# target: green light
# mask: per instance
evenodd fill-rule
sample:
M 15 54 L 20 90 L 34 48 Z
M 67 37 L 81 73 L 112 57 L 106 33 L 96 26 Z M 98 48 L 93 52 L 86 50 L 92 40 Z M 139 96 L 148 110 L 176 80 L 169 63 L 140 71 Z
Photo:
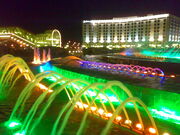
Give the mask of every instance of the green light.
M 15 120 L 13 121 L 7 121 L 5 124 L 5 126 L 11 129 L 15 129 L 20 127 L 22 125 L 19 121 Z
M 53 71 L 55 71 L 59 73 L 68 78 L 71 78 L 72 79 L 76 77 L 79 78 L 78 76 L 80 75 L 82 79 L 87 78 L 89 78 L 89 76 L 81 74 L 80 74 L 73 72 L 62 69 L 59 69 L 53 66 Z M 119 105 L 119 101 L 114 94 L 113 94 L 108 91 L 106 91 L 106 93 L 108 97 L 111 102 L 118 103 Z M 66 86 L 68 87 L 72 87 L 73 85 L 73 89 L 74 88 L 78 91 L 82 88 L 84 84 L 82 83 L 80 83 L 77 85 L 73 83 L 72 82 L 71 86 Z M 101 98 L 102 102 L 107 103 L 108 101 L 107 97 L 102 94 L 99 94 L 99 97 L 96 98 L 97 101 L 100 101 Z M 96 92 L 95 91 L 97 90 L 93 90 L 89 89 L 86 93 L 87 96 L 95 97 L 96 96 Z M 46 70 L 50 70 L 47 63 L 46 64 L 45 66 L 40 66 L 40 72 L 42 72 Z M 50 81 L 55 82 L 57 79 L 53 77 L 49 77 L 45 78 L 48 79 Z M 95 83 L 92 81 L 89 80 L 95 80 L 98 78 L 90 77 L 93 79 L 89 79 L 87 80 L 91 83 Z M 70 76 L 70 74 L 68 74 L 71 73 L 72 76 Z M 104 79 L 99 79 L 102 80 Z M 66 72 L 70 72 L 68 73 Z M 105 82 L 107 82 L 106 80 Z
M 134 107 L 134 104 L 130 102 L 126 104 L 128 107 Z
M 15 127 L 19 125 L 19 123 L 13 122 L 12 121 L 9 125 L 9 127 Z
M 180 94 L 175 93 L 166 91 L 159 90 L 151 88 L 147 88 L 129 84 L 125 83 L 123 83 L 123 84 L 130 89 L 134 96 L 138 97 L 147 104 L 148 108 L 150 111 L 152 116 L 161 119 L 167 120 L 174 123 L 179 124 L 180 124 L 180 106 L 178 106 L 178 103 L 180 98 Z M 78 78 L 80 78 L 87 81 L 91 84 L 97 82 L 101 82 L 105 83 L 109 80 L 94 77 L 83 74 L 82 74 L 64 69 L 58 68 L 47 63 L 44 65 L 40 66 L 40 72 L 51 70 L 57 72 L 67 78 L 73 79 Z M 120 104 L 116 96 L 108 89 L 105 92 L 108 97 L 113 104 Z M 83 83 L 79 83 L 77 84 L 73 83 L 69 86 L 67 87 L 72 87 L 76 89 L 77 91 L 82 88 L 84 84 Z M 126 94 L 122 93 L 120 93 L 120 89 L 115 87 L 112 88 L 120 95 L 122 100 L 126 99 Z M 97 101 L 100 102 L 100 97 L 102 100 L 102 102 L 108 103 L 108 99 L 103 95 L 100 95 Z M 96 94 L 95 90 L 89 89 L 86 94 L 88 94 L 93 97 L 97 95 Z M 129 103 L 128 102 L 127 107 L 133 107 L 133 103 Z M 56 78 L 52 79 L 52 77 L 48 78 L 48 80 L 52 81 L 56 81 Z M 145 93 L 147 94 L 142 94 Z
M 18 132 L 17 132 L 12 135 L 25 135 L 26 132 L 24 131 L 20 132 L 22 131 Z
M 178 63 L 179 58 L 180 60 L 180 55 L 179 50 L 175 50 L 174 48 L 168 51 L 163 51 L 165 50 L 159 51 L 147 50 L 143 50 L 140 52 L 142 55 L 149 56 L 156 58 L 156 57 L 159 58 L 165 58 L 172 59 L 176 59 Z
M 168 120 L 173 122 L 177 124 L 180 124 L 180 116 L 176 115 L 176 112 L 170 110 L 166 108 L 163 108 L 159 110 L 155 109 L 149 109 L 151 112 L 153 117 L 155 117 L 166 120 L 168 119 Z

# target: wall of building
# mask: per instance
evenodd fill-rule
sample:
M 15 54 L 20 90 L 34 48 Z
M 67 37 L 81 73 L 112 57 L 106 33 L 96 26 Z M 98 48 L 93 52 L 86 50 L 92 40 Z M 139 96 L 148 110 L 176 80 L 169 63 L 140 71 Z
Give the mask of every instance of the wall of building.
M 165 46 L 168 42 L 177 43 L 180 41 L 180 23 L 179 18 L 168 14 L 161 14 L 159 15 L 150 15 L 142 17 L 137 17 L 115 18 L 108 20 L 97 20 L 83 21 L 83 44 L 88 47 L 100 47 L 115 48 L 140 47 L 144 46 L 147 47 L 161 47 L 161 46 L 165 47 Z

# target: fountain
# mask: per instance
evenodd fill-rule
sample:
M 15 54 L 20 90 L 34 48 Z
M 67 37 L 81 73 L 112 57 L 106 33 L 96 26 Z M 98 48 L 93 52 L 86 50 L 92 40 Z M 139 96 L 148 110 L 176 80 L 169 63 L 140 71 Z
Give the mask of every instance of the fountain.
M 24 60 L 18 57 L 15 57 L 11 55 L 5 55 L 0 58 L 0 71 L 2 72 L 0 80 L 1 87 L 0 92 L 0 97 L 7 97 L 12 89 L 12 88 L 17 80 L 23 76 L 24 76 L 26 80 L 31 81 L 31 77 L 32 79 L 34 76 L 34 74 L 33 74 Z M 20 74 L 14 78 L 16 72 L 19 72 Z M 4 88 L 8 86 L 12 86 L 10 87 L 5 90 Z
M 46 60 L 46 52 L 44 48 L 43 51 L 43 56 L 42 61 L 43 63 L 46 62 L 47 58 Z
M 171 59 L 175 59 L 178 63 L 179 58 L 180 60 L 180 55 L 179 48 L 172 48 L 170 49 L 163 49 L 156 51 L 155 51 L 152 49 L 148 50 L 144 50 L 140 52 L 142 54 L 140 55 L 149 56 L 153 58 L 160 58 Z
M 101 135 L 104 135 L 110 132 L 110 128 L 113 123 L 121 127 L 125 127 L 135 133 L 144 134 L 151 134 L 158 135 L 160 134 L 154 120 L 146 106 L 139 98 L 134 97 L 128 88 L 122 83 L 118 81 L 110 81 L 106 83 L 90 83 L 81 79 L 73 79 L 67 78 L 56 72 L 52 71 L 45 71 L 36 75 L 34 75 L 28 67 L 26 63 L 20 58 L 14 57 L 10 55 L 6 55 L 0 58 L 0 70 L 2 71 L 2 75 L 0 77 L 2 84 L 5 84 L 11 80 L 10 85 L 15 83 L 16 79 L 20 77 L 19 75 L 15 80 L 12 80 L 15 75 L 15 71 L 19 69 L 21 77 L 23 75 L 29 82 L 22 91 L 19 96 L 16 102 L 8 122 L 7 126 L 12 127 L 17 130 L 11 130 L 17 135 L 29 135 L 33 134 L 36 129 L 37 131 L 37 126 L 41 124 L 46 113 L 51 106 L 56 97 L 65 93 L 69 100 L 67 100 L 63 108 L 60 110 L 54 123 L 50 134 L 53 135 L 59 135 L 63 134 L 66 126 L 73 111 L 74 110 L 83 111 L 85 112 L 80 123 L 80 125 L 76 133 L 78 135 L 82 134 L 85 126 L 88 115 L 91 114 L 96 116 L 107 121 L 107 124 L 104 129 L 102 129 Z M 26 115 L 24 116 L 26 103 L 32 94 L 33 90 L 36 86 L 40 86 L 47 79 L 52 81 L 48 86 L 39 87 L 45 89 L 37 98 L 30 108 Z M 110 99 L 109 93 L 110 93 L 117 98 L 119 104 L 113 104 Z M 127 106 L 128 103 L 131 103 L 131 107 L 134 111 L 134 115 L 130 114 L 129 110 Z M 114 87 L 116 87 L 124 94 L 120 95 L 114 90 Z M 142 114 L 142 109 L 144 109 L 147 114 L 147 118 L 144 118 Z M 126 95 L 126 99 L 122 98 L 122 95 Z M 93 91 L 94 96 L 90 96 Z M 39 107 L 43 104 L 43 108 Z M 104 102 L 106 99 L 107 103 Z M 59 126 L 60 122 L 62 124 Z
M 35 64 L 41 64 L 40 57 L 40 55 L 39 48 L 34 48 L 34 59 L 32 63 Z
M 51 59 L 51 54 L 50 49 L 49 47 L 47 57 L 46 61 L 50 61 Z
M 46 55 L 46 50 L 44 49 L 43 48 L 42 59 L 41 61 L 40 51 L 39 48 L 34 48 L 34 59 L 32 63 L 35 64 L 39 64 L 46 63 L 46 62 L 51 60 L 51 54 L 50 49 L 48 49 L 48 53 Z
M 86 61 L 81 61 L 81 66 L 82 68 L 94 70 L 101 71 L 105 72 L 118 74 L 122 72 L 125 73 L 135 73 L 140 75 L 144 74 L 142 75 L 151 76 L 159 76 L 164 77 L 165 75 L 163 71 L 159 68 L 143 67 L 145 66 L 133 65 L 117 64 L 102 63 L 98 62 Z
M 132 55 L 132 58 L 146 58 L 158 61 L 162 61 L 169 62 L 179 63 L 180 55 L 180 53 L 179 48 L 163 48 L 154 50 L 152 47 L 152 49 L 148 48 L 149 49 L 141 49 L 135 50 L 131 49 L 127 49 L 124 51 L 119 53 L 118 55 L 131 57 Z

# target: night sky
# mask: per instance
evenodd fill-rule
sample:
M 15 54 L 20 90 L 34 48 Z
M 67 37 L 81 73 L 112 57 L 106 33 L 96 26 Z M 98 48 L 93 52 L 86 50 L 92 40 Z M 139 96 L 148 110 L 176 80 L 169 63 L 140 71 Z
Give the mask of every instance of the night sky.
M 5 1 L 0 0 L 0 26 L 18 26 L 23 28 L 31 32 L 36 33 L 42 32 L 48 29 L 52 29 L 56 28 L 60 30 L 62 34 L 63 41 L 71 40 L 81 42 L 82 20 L 91 19 L 106 19 L 114 17 L 134 16 L 139 15 L 144 15 L 154 13 L 152 14 L 165 13 L 170 13 L 177 16 L 180 16 L 180 0 L 42 0 L 44 1 L 38 0 L 3 0 Z

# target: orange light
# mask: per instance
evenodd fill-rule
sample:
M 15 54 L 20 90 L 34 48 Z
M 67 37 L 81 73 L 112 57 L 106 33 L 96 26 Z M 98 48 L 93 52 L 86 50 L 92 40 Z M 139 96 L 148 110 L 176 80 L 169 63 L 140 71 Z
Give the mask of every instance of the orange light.
M 95 107 L 91 107 L 91 109 L 90 107 L 91 111 L 96 111 L 98 109 Z
M 88 108 L 88 105 L 87 104 L 83 104 L 84 108 Z
M 83 104 L 80 102 L 76 102 L 76 105 L 81 106 Z
M 104 110 L 102 109 L 98 109 L 98 112 L 101 116 L 104 112 Z
M 54 92 L 52 91 L 54 90 L 48 90 L 48 88 L 49 87 L 47 87 L 44 85 L 40 83 L 38 83 L 37 86 L 41 89 L 48 91 L 47 90 L 49 91 L 48 92 L 52 93 L 50 92 Z M 28 70 L 25 71 L 28 72 Z
M 152 134 L 155 134 L 156 132 L 157 131 L 153 128 L 149 128 L 149 132 Z
M 148 73 L 146 72 L 145 70 L 144 74 Z
M 130 125 L 131 125 L 132 121 L 130 120 L 125 120 L 125 124 Z
M 163 135 L 171 135 L 168 133 L 163 133 Z
M 139 122 L 137 125 L 136 123 L 136 129 L 137 127 L 140 131 L 142 128 L 142 126 Z
M 80 107 L 78 108 L 83 109 L 84 108 L 82 103 L 80 102 L 76 102 L 77 107 Z
M 153 72 L 152 75 L 153 75 L 157 74 Z
M 122 117 L 121 116 L 118 116 L 114 119 L 118 122 L 122 120 Z
M 170 75 L 170 77 L 174 78 L 176 76 L 174 75 Z
M 39 83 L 38 86 L 40 88 L 45 90 L 49 89 L 44 85 Z
M 47 91 L 50 93 L 51 93 L 54 91 L 52 90 Z
M 112 117 L 112 113 L 107 113 L 106 112 L 105 117 L 109 118 Z

